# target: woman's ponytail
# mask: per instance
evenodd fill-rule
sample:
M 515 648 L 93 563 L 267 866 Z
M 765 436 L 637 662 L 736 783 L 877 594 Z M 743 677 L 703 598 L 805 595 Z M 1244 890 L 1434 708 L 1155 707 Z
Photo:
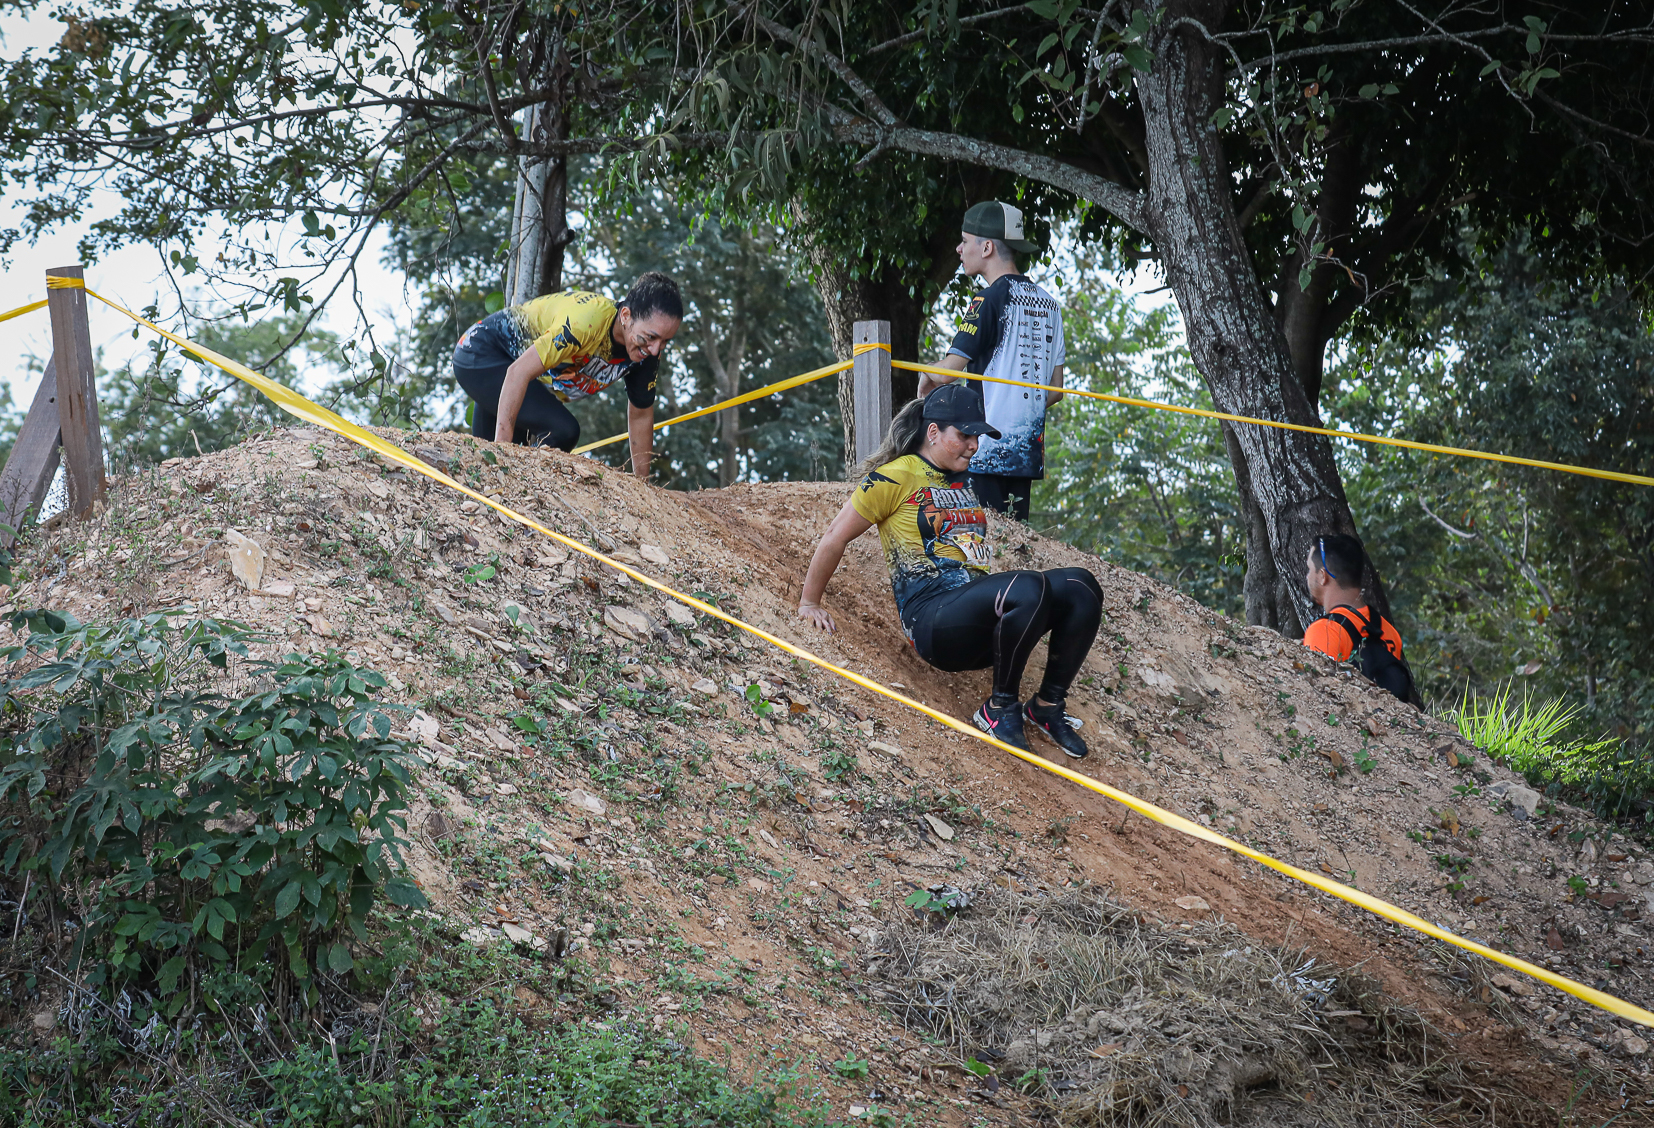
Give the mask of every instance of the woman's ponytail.
M 924 398 L 917 398 L 905 404 L 892 420 L 889 431 L 879 449 L 861 465 L 860 472 L 866 474 L 903 456 L 916 453 L 923 445 L 928 428 L 923 416 Z

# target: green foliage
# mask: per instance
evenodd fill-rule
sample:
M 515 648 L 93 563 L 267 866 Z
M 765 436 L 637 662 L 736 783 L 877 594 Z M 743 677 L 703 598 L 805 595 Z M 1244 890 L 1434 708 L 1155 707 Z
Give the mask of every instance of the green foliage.
M 356 669 L 335 652 L 311 658 L 291 654 L 279 664 L 246 660 L 249 631 L 234 622 L 204 619 L 172 625 L 163 613 L 95 627 L 44 611 L 17 617 L 30 626 L 26 641 L 3 652 L 14 673 L 0 684 L 6 708 L 0 735 L 0 802 L 4 873 L 27 872 L 52 895 L 83 907 L 84 956 L 100 965 L 90 981 L 141 976 L 166 993 L 199 957 L 220 965 L 258 958 L 274 942 L 285 949 L 294 976 L 307 978 L 316 959 L 337 975 L 354 963 L 339 935 L 346 925 L 359 937 L 379 895 L 401 905 L 424 904 L 423 896 L 401 872 L 400 848 L 408 773 L 404 745 L 389 739 L 390 718 L 372 698 L 386 683 L 376 672 Z M 268 688 L 237 701 L 206 689 L 206 678 L 234 658 Z
M 775 710 L 775 705 L 764 697 L 760 686 L 755 683 L 747 686 L 744 695 L 755 714 L 761 718 L 768 718 Z
M 538 1033 L 486 1006 L 445 1024 L 436 1036 L 440 1048 L 426 1060 L 406 1062 L 395 1082 L 373 1082 L 362 1077 L 359 1063 L 342 1064 L 324 1046 L 307 1047 L 269 1071 L 274 1108 L 282 1110 L 286 1128 L 329 1128 L 361 1122 L 406 1125 L 456 1123 L 530 1127 L 550 1122 L 575 1128 L 604 1128 L 617 1124 L 650 1124 L 688 1128 L 761 1128 L 820 1123 L 819 1114 L 791 1110 L 786 1091 L 771 1085 L 739 1085 L 724 1069 L 699 1058 L 672 1039 L 631 1028 L 617 1030 L 584 1024 Z
M 654 1032 L 607 1009 L 610 997 L 578 959 L 554 966 L 514 955 L 507 945 L 482 950 L 421 925 L 409 929 L 375 917 L 373 939 L 387 954 L 367 978 L 360 1000 L 340 989 L 344 979 L 325 979 L 302 1011 L 270 1006 L 271 964 L 209 973 L 199 982 L 199 1010 L 161 1023 L 159 1006 L 140 992 L 113 1007 L 86 990 L 73 991 L 74 1019 L 47 1043 L 15 1038 L 0 1048 L 0 1122 L 48 1128 L 104 1123 L 212 1125 L 244 1123 L 299 1128 L 435 1128 L 440 1125 L 589 1128 L 641 1123 L 669 1128 L 801 1128 L 826 1124 L 828 1111 L 798 1094 L 796 1073 L 740 1078 L 684 1046 L 675 1030 Z M 548 1026 L 545 1011 L 523 1011 L 514 993 L 523 988 L 560 1001 L 561 1022 Z
M 920 913 L 936 914 L 948 919 L 971 906 L 971 897 L 967 892 L 951 885 L 940 884 L 915 890 L 903 899 L 906 906 Z
M 865 1060 L 851 1057 L 834 1062 L 832 1068 L 840 1077 L 851 1080 L 863 1080 L 869 1075 L 870 1069 L 869 1063 Z
M 1486 696 L 1475 696 L 1467 687 L 1451 716 L 1464 738 L 1537 783 L 1558 783 L 1577 790 L 1597 783 L 1597 790 L 1624 791 L 1629 788 L 1636 794 L 1654 793 L 1654 776 L 1650 776 L 1640 757 L 1628 753 L 1620 739 L 1609 736 L 1590 739 L 1574 735 L 1580 724 L 1581 706 L 1558 697 L 1538 704 L 1528 691 L 1515 700 L 1513 682 Z
M 1053 407 L 1047 421 L 1047 478 L 1035 484 L 1030 518 L 1041 530 L 1122 566 L 1152 576 L 1217 609 L 1235 614 L 1241 610 L 1245 534 L 1239 520 L 1234 481 L 1218 426 L 1209 420 L 1069 395 Z M 1101 261 L 1082 258 L 1080 283 L 1066 295 L 1064 323 L 1068 352 L 1067 387 L 1210 409 L 1211 404 L 1183 344 L 1175 309 L 1169 304 L 1141 313 L 1127 294 L 1099 278 Z
M 828 779 L 836 781 L 854 775 L 859 769 L 859 762 L 854 753 L 845 748 L 832 748 L 822 753 L 821 759 L 822 770 Z
M 13 445 L 21 428 L 25 412 L 15 400 L 13 395 L 12 386 L 8 384 L 0 389 L 0 467 L 8 459 Z M 23 386 L 29 386 L 26 380 Z

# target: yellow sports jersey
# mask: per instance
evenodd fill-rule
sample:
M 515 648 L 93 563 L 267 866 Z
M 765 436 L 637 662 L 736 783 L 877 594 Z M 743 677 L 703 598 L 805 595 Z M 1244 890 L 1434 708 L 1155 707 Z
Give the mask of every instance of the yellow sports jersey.
M 508 364 L 532 345 L 547 370 L 538 378 L 564 403 L 595 394 L 624 377 L 629 397 L 638 408 L 653 405 L 658 357 L 633 363 L 610 336 L 618 308 L 616 302 L 595 292 L 569 291 L 546 295 L 498 312 L 473 325 L 460 340 L 455 363 L 481 367 L 504 360 Z
M 589 360 L 594 355 L 608 357 L 615 351 L 609 333 L 618 308 L 613 300 L 592 292 L 568 291 L 543 296 L 507 310 L 508 319 L 520 325 L 523 339 L 532 341 L 538 355 L 548 368 Z
M 991 554 L 986 538 L 986 517 L 963 472 L 949 476 L 918 455 L 905 455 L 867 474 L 851 499 L 856 512 L 877 525 L 891 578 L 894 597 L 905 627 L 909 626 L 909 605 L 940 592 L 962 586 L 989 572 Z

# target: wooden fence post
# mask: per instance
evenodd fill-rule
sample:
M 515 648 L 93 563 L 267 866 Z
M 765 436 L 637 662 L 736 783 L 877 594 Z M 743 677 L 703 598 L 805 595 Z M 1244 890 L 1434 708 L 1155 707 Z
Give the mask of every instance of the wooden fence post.
M 91 515 L 94 504 L 107 496 L 95 378 L 94 358 L 90 342 L 85 291 L 79 288 L 47 289 L 48 308 L 52 329 L 62 452 L 67 477 L 69 510 L 80 519 Z M 50 270 L 47 275 L 80 279 L 84 277 L 83 267 L 77 265 Z
M 79 517 L 90 516 L 95 503 L 107 497 L 95 376 L 84 289 L 75 288 L 47 289 L 47 299 L 53 337 L 53 351 L 22 427 L 0 474 L 0 547 L 14 543 L 24 521 L 39 511 L 60 464 L 66 464 L 70 512 Z M 48 277 L 84 278 L 83 268 L 79 265 L 48 270 Z
M 13 544 L 25 518 L 38 512 L 60 464 L 60 427 L 54 358 L 47 361 L 42 380 L 0 476 L 0 520 L 6 528 L 0 528 L 0 547 Z
M 853 343 L 858 347 L 871 344 L 883 346 L 859 352 L 853 359 L 854 424 L 853 429 L 855 452 L 849 452 L 855 466 L 872 456 L 882 443 L 889 430 L 892 416 L 891 361 L 891 322 L 883 320 L 854 322 Z

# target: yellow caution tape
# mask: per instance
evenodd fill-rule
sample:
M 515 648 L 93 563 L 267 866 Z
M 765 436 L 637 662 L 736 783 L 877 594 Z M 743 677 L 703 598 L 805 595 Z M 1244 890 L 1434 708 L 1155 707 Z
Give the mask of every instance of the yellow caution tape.
M 1654 1013 L 1539 966 L 1465 938 L 1372 895 L 1276 859 L 1195 822 L 1084 775 L 993 738 L 974 727 L 745 622 L 711 604 L 678 591 L 582 543 L 557 532 L 464 485 L 384 439 L 233 360 L 169 332 L 87 288 L 89 294 L 188 351 L 258 389 L 287 412 L 349 438 L 391 462 L 431 478 L 518 523 L 629 576 L 637 582 L 737 628 L 815 666 L 916 711 L 945 726 L 1114 801 L 1172 830 L 1230 851 L 1393 922 L 1517 971 L 1627 1020 L 1654 1028 Z
M 1645 486 L 1654 486 L 1654 477 L 1578 466 L 1381 436 L 1245 416 L 1212 410 L 1165 404 L 1154 401 L 997 377 L 981 376 L 938 366 L 891 360 L 892 367 L 947 376 L 958 379 L 977 380 L 1084 397 L 1138 407 L 1315 434 L 1436 453 L 1532 467 Z M 857 347 L 864 351 L 876 348 L 889 349 L 882 344 Z
M 718 403 L 654 424 L 652 429 L 657 431 L 668 426 L 711 414 L 796 387 L 850 368 L 852 362 L 840 362 L 767 385 Z M 629 434 L 624 433 L 577 447 L 570 453 L 579 454 L 627 439 Z
M 46 298 L 0 314 L 0 322 L 4 322 L 45 307 L 48 303 Z
M 46 289 L 87 289 L 84 279 L 60 276 L 48 275 L 46 279 Z

